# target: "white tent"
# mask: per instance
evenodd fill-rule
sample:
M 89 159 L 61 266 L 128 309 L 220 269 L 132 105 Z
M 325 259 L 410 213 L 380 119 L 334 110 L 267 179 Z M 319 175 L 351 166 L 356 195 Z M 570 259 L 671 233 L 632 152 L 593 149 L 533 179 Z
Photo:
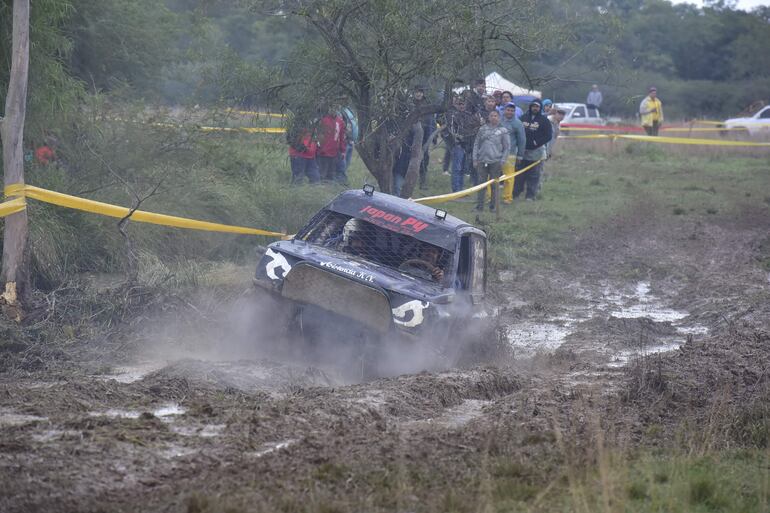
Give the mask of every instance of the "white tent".
M 496 72 L 493 72 L 485 77 L 487 91 L 491 94 L 494 90 L 508 91 L 512 92 L 514 96 L 533 96 L 537 98 L 541 98 L 543 94 L 539 91 L 526 89 L 506 79 Z
M 514 96 L 532 96 L 537 98 L 541 98 L 543 94 L 539 91 L 526 89 L 506 79 L 497 72 L 492 72 L 485 77 L 486 87 L 487 93 L 490 94 L 496 90 L 512 92 Z M 458 93 L 468 88 L 464 87 L 453 90 Z

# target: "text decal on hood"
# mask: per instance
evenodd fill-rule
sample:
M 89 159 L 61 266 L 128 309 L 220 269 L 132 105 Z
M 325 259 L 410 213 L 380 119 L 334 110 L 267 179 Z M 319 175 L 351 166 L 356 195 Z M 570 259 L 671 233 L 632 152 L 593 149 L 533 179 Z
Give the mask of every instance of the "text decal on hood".
M 329 261 L 319 263 L 321 267 L 333 270 L 361 280 L 370 283 L 374 283 L 374 278 L 372 275 L 343 266 Z
M 367 205 L 359 212 L 365 215 L 366 220 L 394 231 L 408 234 L 419 233 L 430 225 L 411 216 L 405 219 L 398 215 Z

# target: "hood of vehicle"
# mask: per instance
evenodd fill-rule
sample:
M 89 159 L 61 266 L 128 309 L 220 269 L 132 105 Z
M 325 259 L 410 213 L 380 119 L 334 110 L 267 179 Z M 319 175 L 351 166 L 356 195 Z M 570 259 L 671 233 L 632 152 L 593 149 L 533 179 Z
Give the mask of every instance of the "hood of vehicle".
M 426 301 L 433 301 L 449 292 L 440 285 L 413 277 L 390 268 L 337 251 L 295 240 L 277 242 L 270 245 L 257 268 L 257 278 L 268 279 L 278 285 L 293 266 L 301 261 L 366 285 L 379 287 L 387 291 Z
M 752 123 L 759 121 L 751 117 L 745 117 L 741 118 L 734 118 L 726 120 L 724 124 L 727 124 Z

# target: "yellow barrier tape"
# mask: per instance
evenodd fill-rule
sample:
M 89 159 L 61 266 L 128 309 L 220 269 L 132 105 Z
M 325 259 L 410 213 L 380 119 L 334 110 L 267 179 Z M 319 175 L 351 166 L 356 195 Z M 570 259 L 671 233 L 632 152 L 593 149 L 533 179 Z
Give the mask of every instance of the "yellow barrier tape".
M 200 129 L 205 132 L 212 132 L 216 131 L 233 132 L 258 133 L 285 133 L 287 129 L 280 127 L 219 127 L 201 126 Z
M 711 132 L 734 131 L 746 131 L 746 128 L 738 127 L 731 128 L 695 127 L 691 128 L 685 127 L 662 127 L 660 131 L 681 132 Z M 623 129 L 619 129 L 612 127 L 579 127 L 567 126 L 560 129 L 564 131 L 573 131 L 578 132 L 582 131 L 589 132 L 623 131 Z M 636 130 L 630 130 L 626 129 L 625 131 L 638 131 Z
M 22 196 L 21 198 L 17 198 L 1 203 L 0 204 L 0 218 L 19 212 L 26 209 L 26 201 Z
M 505 175 L 495 179 L 491 179 L 485 182 L 461 191 L 440 195 L 413 199 L 415 202 L 427 204 L 441 203 L 464 197 L 481 190 L 495 182 L 501 183 L 514 178 L 532 168 L 542 161 L 539 160 L 510 175 Z
M 672 137 L 649 136 L 643 135 L 613 135 L 612 137 L 625 139 L 642 141 L 666 144 L 704 145 L 719 146 L 739 146 L 762 147 L 770 147 L 770 142 L 729 141 L 725 140 Z
M 12 184 L 5 188 L 5 196 L 22 196 L 18 200 L 22 200 L 26 197 L 68 208 L 94 213 L 117 218 L 122 218 L 130 214 L 130 209 L 97 201 L 85 199 L 24 184 Z M 144 211 L 136 210 L 131 216 L 132 221 L 190 229 L 219 232 L 270 236 L 271 237 L 286 237 L 284 233 L 202 221 Z
M 560 139 L 610 139 L 614 140 L 619 139 L 624 139 L 666 144 L 704 145 L 709 146 L 755 147 L 770 147 L 770 142 L 730 141 L 726 140 L 693 138 L 652 136 L 642 135 L 620 134 L 591 134 L 593 135 L 559 136 Z
M 287 117 L 283 114 L 277 113 L 263 112 L 249 111 L 239 110 L 228 108 L 226 112 L 240 115 L 249 116 L 265 116 L 277 118 L 282 118 Z
M 724 128 L 708 128 L 696 127 L 692 128 L 678 127 L 673 127 L 667 128 L 665 127 L 660 129 L 661 131 L 672 132 L 712 132 L 735 131 L 747 131 L 747 129 L 742 127 Z

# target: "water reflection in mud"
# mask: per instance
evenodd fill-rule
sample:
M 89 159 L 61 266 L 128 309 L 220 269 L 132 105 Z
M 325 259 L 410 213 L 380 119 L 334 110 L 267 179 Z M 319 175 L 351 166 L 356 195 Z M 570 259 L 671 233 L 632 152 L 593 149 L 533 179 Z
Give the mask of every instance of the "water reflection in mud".
M 708 334 L 708 328 L 699 324 L 687 321 L 689 312 L 674 309 L 668 306 L 664 300 L 654 295 L 650 281 L 638 281 L 631 289 L 618 287 L 608 283 L 602 283 L 596 288 L 574 284 L 568 287 L 574 294 L 572 304 L 558 304 L 553 314 L 533 308 L 532 318 L 509 324 L 505 327 L 506 336 L 517 357 L 530 357 L 540 353 L 552 353 L 577 334 L 581 333 L 579 351 L 593 351 L 606 357 L 608 366 L 617 367 L 625 365 L 636 355 L 653 354 L 676 350 L 684 341 L 685 336 Z M 629 349 L 618 342 L 606 344 L 606 336 L 602 343 L 597 341 L 591 347 L 591 341 L 601 337 L 591 337 L 591 333 L 596 333 L 596 321 L 608 321 L 612 319 L 645 319 L 662 327 L 661 331 L 676 333 L 682 337 L 668 336 L 654 340 L 639 349 Z M 520 311 L 527 313 L 529 304 L 518 299 L 510 298 L 510 304 L 516 304 Z M 586 325 L 590 322 L 592 327 Z

